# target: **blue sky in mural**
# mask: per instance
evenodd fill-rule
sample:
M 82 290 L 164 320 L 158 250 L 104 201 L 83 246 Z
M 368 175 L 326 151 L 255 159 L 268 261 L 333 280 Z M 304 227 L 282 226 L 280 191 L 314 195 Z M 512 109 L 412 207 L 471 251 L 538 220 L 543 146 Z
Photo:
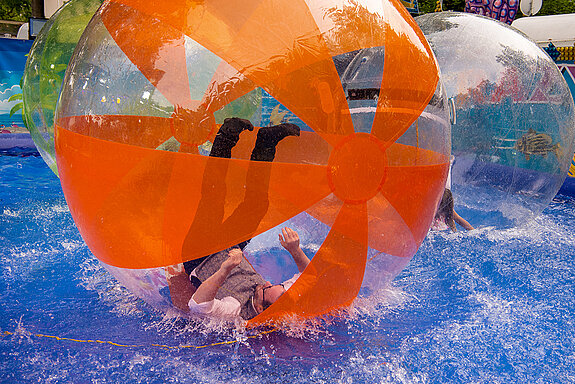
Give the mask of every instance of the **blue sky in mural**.
M 12 95 L 22 93 L 19 83 L 24 71 L 27 57 L 26 55 L 30 49 L 32 42 L 24 40 L 8 39 L 2 38 L 0 44 L 0 125 L 10 126 L 13 122 L 20 126 L 23 126 L 22 117 L 20 111 L 12 116 L 9 115 L 11 108 L 20 101 L 7 101 Z

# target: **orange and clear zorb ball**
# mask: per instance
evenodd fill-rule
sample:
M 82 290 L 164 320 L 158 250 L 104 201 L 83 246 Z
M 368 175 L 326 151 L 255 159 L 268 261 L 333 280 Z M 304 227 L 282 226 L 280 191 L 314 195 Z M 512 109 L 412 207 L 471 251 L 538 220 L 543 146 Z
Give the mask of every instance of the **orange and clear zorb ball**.
M 263 278 L 276 283 L 298 271 L 288 253 L 281 249 L 277 234 L 287 225 L 299 233 L 302 247 L 312 261 L 293 286 L 272 306 L 251 321 L 255 324 L 287 314 L 314 317 L 351 303 L 360 292 L 368 294 L 399 272 L 416 252 L 428 230 L 447 177 L 450 148 L 450 124 L 435 58 L 421 31 L 399 1 L 336 3 L 294 1 L 192 2 L 176 1 L 156 3 L 134 0 L 107 1 L 91 21 L 79 43 L 68 70 L 57 111 L 56 148 L 60 178 L 73 217 L 91 251 L 126 286 L 156 307 L 170 306 L 164 267 L 196 259 L 250 240 L 244 254 Z M 232 118 L 249 120 L 255 129 L 242 131 L 230 154 L 211 155 L 217 132 Z M 301 132 L 285 136 L 264 159 L 256 155 L 258 131 L 284 123 L 296 124 Z

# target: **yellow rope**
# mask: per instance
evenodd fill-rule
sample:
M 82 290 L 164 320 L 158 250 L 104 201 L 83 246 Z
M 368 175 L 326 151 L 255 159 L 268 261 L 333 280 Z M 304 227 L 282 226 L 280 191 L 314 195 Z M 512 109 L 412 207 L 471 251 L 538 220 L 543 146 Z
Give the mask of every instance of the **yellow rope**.
M 24 336 L 33 336 L 41 338 L 45 338 L 54 339 L 60 341 L 69 341 L 81 343 L 95 343 L 112 345 L 118 347 L 130 348 L 157 347 L 167 349 L 183 349 L 187 348 L 200 349 L 208 347 L 237 343 L 239 340 L 226 341 L 197 346 L 191 345 L 175 346 L 171 346 L 159 344 L 141 345 L 131 344 L 133 345 L 125 344 L 121 344 L 110 341 L 94 340 L 85 340 L 62 337 L 52 335 L 36 334 L 28 334 Z M 248 339 L 257 337 L 276 331 L 274 329 L 266 331 L 251 336 L 247 336 Z M 16 335 L 16 332 L 3 331 L 2 336 L 11 336 Z

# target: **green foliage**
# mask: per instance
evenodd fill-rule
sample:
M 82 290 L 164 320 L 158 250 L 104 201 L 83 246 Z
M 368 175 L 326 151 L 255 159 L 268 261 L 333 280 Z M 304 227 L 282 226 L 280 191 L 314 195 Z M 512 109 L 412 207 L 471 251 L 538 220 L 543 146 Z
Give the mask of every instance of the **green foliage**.
M 430 13 L 434 12 L 435 8 L 435 1 L 431 0 L 418 0 L 419 13 L 423 14 Z
M 540 12 L 538 12 L 536 16 L 562 14 L 575 13 L 575 0 L 544 0 Z
M 463 12 L 465 5 L 465 0 L 443 0 L 443 11 L 454 11 Z M 421 14 L 429 13 L 434 12 L 436 7 L 437 1 L 435 0 L 419 0 L 419 9 Z
M 23 108 L 23 103 L 21 102 L 16 104 L 11 108 L 11 109 L 9 113 L 10 115 L 11 116 Z M 23 100 L 23 96 L 20 92 L 20 94 L 13 94 L 13 95 L 9 97 L 8 101 Z
M 21 92 L 20 94 L 13 94 L 13 95 L 9 97 L 8 101 L 21 100 L 23 99 Z
M 2 0 L 0 3 L 0 20 L 4 20 L 21 21 L 27 22 L 29 17 L 31 16 L 31 0 Z
M 541 9 L 537 16 L 562 14 L 575 13 L 575 0 L 543 0 L 543 4 Z M 443 0 L 443 10 L 446 11 L 448 10 L 453 11 L 463 12 L 465 5 L 465 0 Z M 436 7 L 436 0 L 419 0 L 419 9 L 421 14 L 434 12 Z M 519 10 L 516 18 L 518 18 L 523 16 Z
M 9 113 L 10 117 L 15 113 L 21 110 L 23 105 L 23 103 L 18 103 L 12 107 Z

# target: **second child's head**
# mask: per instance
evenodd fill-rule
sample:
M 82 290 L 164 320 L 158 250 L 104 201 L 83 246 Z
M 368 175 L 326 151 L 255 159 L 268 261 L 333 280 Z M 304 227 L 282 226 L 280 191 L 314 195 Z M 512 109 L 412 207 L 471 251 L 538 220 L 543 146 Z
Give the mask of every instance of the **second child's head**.
M 451 229 L 455 230 L 454 211 L 454 203 L 452 194 L 450 189 L 445 188 L 444 192 L 435 216 L 437 218 L 444 218 L 445 222 Z

